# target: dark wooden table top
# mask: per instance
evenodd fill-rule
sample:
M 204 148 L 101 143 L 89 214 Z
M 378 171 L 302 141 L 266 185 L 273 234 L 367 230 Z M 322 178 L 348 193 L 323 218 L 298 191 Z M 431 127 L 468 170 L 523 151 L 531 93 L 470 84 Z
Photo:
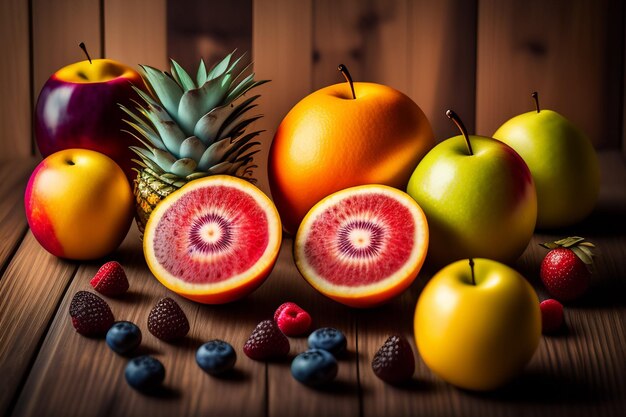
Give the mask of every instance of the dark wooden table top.
M 25 185 L 35 161 L 9 161 L 0 165 L 0 367 L 0 415 L 25 416 L 155 416 L 167 415 L 264 416 L 448 416 L 452 415 L 483 416 L 525 415 L 542 416 L 626 416 L 626 164 L 619 152 L 601 152 L 603 181 L 599 205 L 590 219 L 570 230 L 536 234 L 515 267 L 535 286 L 541 299 L 548 298 L 538 281 L 539 264 L 545 252 L 538 243 L 574 234 L 588 237 L 600 249 L 592 291 L 582 302 L 566 306 L 567 330 L 556 336 L 543 337 L 536 355 L 521 376 L 497 392 L 478 394 L 456 389 L 435 377 L 418 357 L 413 382 L 401 388 L 386 385 L 372 374 L 371 357 L 388 336 L 399 331 L 412 341 L 412 318 L 418 295 L 431 274 L 423 271 L 410 289 L 386 306 L 369 310 L 353 310 L 322 297 L 304 282 L 292 262 L 291 239 L 286 237 L 274 271 L 262 287 L 244 300 L 223 306 L 205 306 L 177 297 L 160 285 L 146 267 L 135 227 L 117 252 L 109 257 L 122 263 L 130 280 L 131 292 L 121 299 L 108 299 L 117 320 L 131 320 L 143 330 L 141 353 L 153 354 L 163 362 L 167 371 L 163 396 L 144 396 L 128 387 L 123 374 L 127 359 L 113 353 L 102 339 L 85 338 L 75 333 L 67 313 L 72 296 L 79 290 L 90 289 L 89 281 L 102 262 L 78 263 L 60 260 L 43 251 L 27 227 L 22 202 Z M 257 322 L 270 317 L 277 306 L 287 300 L 295 301 L 311 313 L 317 326 L 334 326 L 347 333 L 349 354 L 340 361 L 338 379 L 325 390 L 311 390 L 290 377 L 289 360 L 273 363 L 254 362 L 246 357 L 240 349 Z M 190 335 L 178 344 L 165 344 L 147 332 L 146 321 L 150 309 L 161 296 L 173 296 L 186 312 L 191 324 Z M 200 344 L 215 337 L 231 342 L 239 354 L 235 372 L 226 379 L 213 378 L 202 372 L 195 362 L 195 351 Z M 306 348 L 306 338 L 292 338 L 290 358 Z

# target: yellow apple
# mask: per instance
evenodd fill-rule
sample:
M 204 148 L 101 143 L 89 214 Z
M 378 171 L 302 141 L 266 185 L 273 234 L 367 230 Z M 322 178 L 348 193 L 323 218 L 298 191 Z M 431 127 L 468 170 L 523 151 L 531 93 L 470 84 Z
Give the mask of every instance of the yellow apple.
M 416 344 L 422 359 L 432 371 L 446 381 L 458 387 L 473 390 L 492 390 L 501 386 L 520 373 L 537 348 L 541 334 L 541 316 L 538 297 L 529 283 L 517 272 L 504 264 L 491 260 L 478 258 L 474 260 L 461 260 L 447 266 L 433 276 L 420 295 L 415 312 L 414 325 Z
M 29 180 L 25 195 L 25 207 L 28 222 L 34 236 L 43 247 L 55 256 L 78 260 L 96 259 L 106 255 L 118 247 L 127 233 L 132 221 L 134 211 L 132 191 L 122 169 L 111 159 L 105 155 L 94 151 L 83 149 L 69 149 L 54 153 L 45 159 L 36 167 Z

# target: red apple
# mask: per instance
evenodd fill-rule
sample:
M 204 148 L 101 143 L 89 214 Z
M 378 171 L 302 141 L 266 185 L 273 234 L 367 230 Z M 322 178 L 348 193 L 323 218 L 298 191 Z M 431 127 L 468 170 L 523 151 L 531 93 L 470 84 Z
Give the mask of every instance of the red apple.
M 53 74 L 44 85 L 37 101 L 35 117 L 35 135 L 40 152 L 44 157 L 61 150 L 73 148 L 89 149 L 108 155 L 122 168 L 130 181 L 136 176 L 131 169 L 134 165 L 131 160 L 134 156 L 128 145 L 136 145 L 135 140 L 130 134 L 121 130 L 129 128 L 122 120 L 124 116 L 117 103 L 133 108 L 132 100 L 138 100 L 138 94 L 132 89 L 132 85 L 145 89 L 143 81 L 139 73 L 130 67 L 110 59 L 95 59 L 78 62 L 62 68 Z

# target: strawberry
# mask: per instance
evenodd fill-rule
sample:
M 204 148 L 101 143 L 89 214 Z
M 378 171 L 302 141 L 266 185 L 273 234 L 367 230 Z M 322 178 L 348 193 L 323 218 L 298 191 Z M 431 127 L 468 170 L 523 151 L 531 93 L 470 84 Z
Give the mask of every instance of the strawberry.
M 243 348 L 244 353 L 253 360 L 264 360 L 279 359 L 286 356 L 289 352 L 290 348 L 289 342 L 285 335 L 279 329 L 274 321 L 270 320 L 264 320 L 257 325 L 246 342 Z
M 564 318 L 563 305 L 555 299 L 547 299 L 540 303 L 540 307 L 542 319 L 542 334 L 548 334 L 553 333 L 560 329 L 563 324 Z
M 571 237 L 551 243 L 545 243 L 540 245 L 550 250 L 542 262 L 540 273 L 541 280 L 548 291 L 553 297 L 561 301 L 571 301 L 576 299 L 583 295 L 589 287 L 594 254 L 591 249 L 595 247 L 592 243 L 586 241 L 580 237 Z
M 118 296 L 126 292 L 130 286 L 124 270 L 118 262 L 110 261 L 101 266 L 99 270 L 91 280 L 90 283 L 95 290 L 104 295 L 113 297 Z
M 105 334 L 114 323 L 114 317 L 108 304 L 101 298 L 95 294 L 85 291 L 78 291 L 73 297 L 70 305 L 69 312 L 74 327 L 78 333 L 87 336 L 100 336 Z
M 165 297 L 158 301 L 156 305 L 151 310 L 148 317 L 148 330 L 156 337 L 164 341 L 168 342 L 185 337 L 190 329 L 188 320 L 184 312 L 176 301 L 169 297 Z
M 397 384 L 405 381 L 411 378 L 415 369 L 415 361 L 413 351 L 407 339 L 402 336 L 394 335 L 389 337 L 375 355 L 372 362 L 372 369 L 377 376 L 384 381 L 393 384 Z
M 304 310 L 296 304 L 292 302 L 286 302 L 279 306 L 274 315 L 274 320 L 277 324 L 280 330 L 287 336 L 295 336 L 304 334 L 309 330 L 312 320 L 310 315 Z

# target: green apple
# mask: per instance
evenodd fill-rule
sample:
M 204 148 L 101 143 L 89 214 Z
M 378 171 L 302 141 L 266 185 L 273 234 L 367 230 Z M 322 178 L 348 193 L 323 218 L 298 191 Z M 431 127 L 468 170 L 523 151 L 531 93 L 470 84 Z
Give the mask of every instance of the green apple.
M 578 223 L 592 212 L 597 201 L 600 179 L 598 159 L 592 143 L 580 130 L 564 117 L 556 112 L 539 108 L 537 94 L 533 93 L 536 105 L 536 110 L 519 115 L 507 121 L 494 133 L 494 137 L 514 148 L 522 157 L 530 169 L 536 185 L 538 205 L 537 228 L 556 228 L 569 226 Z
M 434 373 L 453 385 L 470 390 L 490 390 L 500 387 L 521 372 L 536 350 L 541 336 L 541 316 L 538 298 L 534 290 L 524 277 L 508 266 L 489 259 L 460 260 L 446 267 L 433 276 L 422 292 L 417 303 L 414 320 L 414 333 L 418 350 L 425 363 Z
M 474 257 L 482 257 L 509 263 L 516 260 L 526 248 L 533 234 L 537 211 L 536 191 L 529 169 L 520 156 L 509 146 L 495 139 L 479 136 L 469 136 L 460 119 L 449 109 L 447 114 L 458 126 L 463 135 L 450 138 L 440 143 L 427 154 L 418 165 L 409 180 L 407 191 L 422 208 L 426 215 L 430 232 L 430 244 L 427 259 L 431 266 L 442 266 L 459 259 Z

